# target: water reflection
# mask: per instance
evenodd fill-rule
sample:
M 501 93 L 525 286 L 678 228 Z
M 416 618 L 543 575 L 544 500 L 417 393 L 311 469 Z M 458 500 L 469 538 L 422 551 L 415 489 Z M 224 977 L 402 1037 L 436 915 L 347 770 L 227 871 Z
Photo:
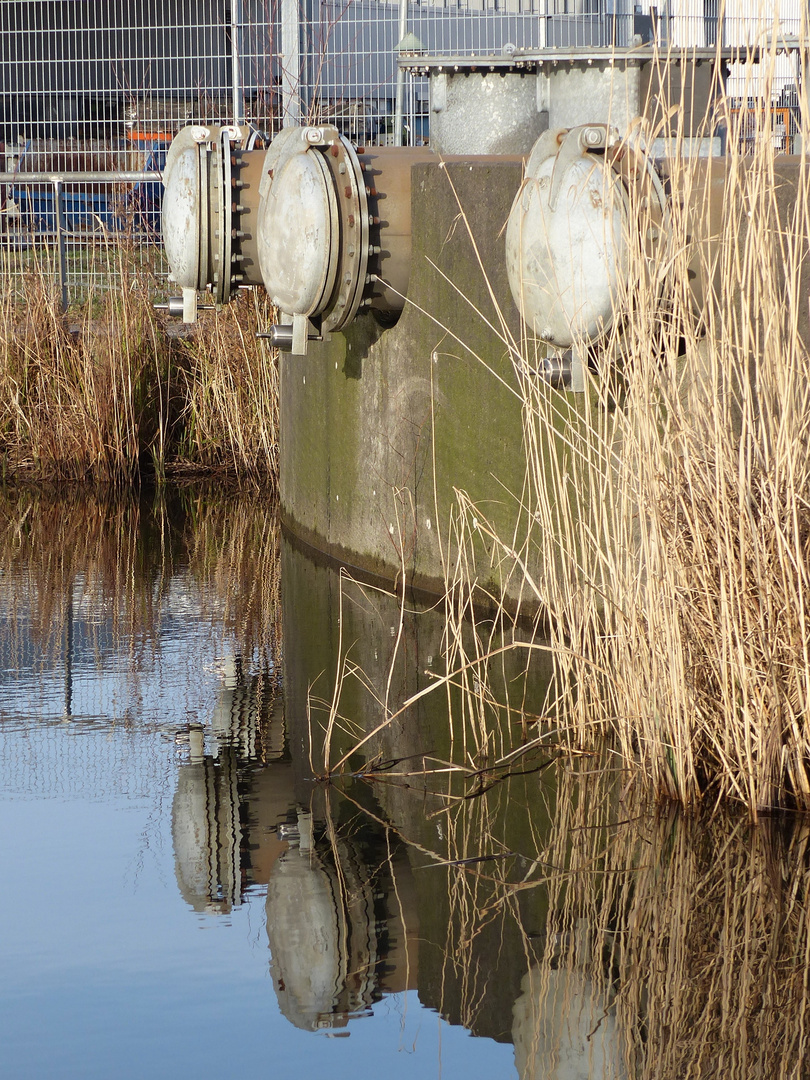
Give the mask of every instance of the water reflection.
M 575 968 L 553 967 L 546 960 L 531 966 L 521 981 L 520 994 L 513 1007 L 512 1038 L 515 1050 L 515 1062 L 520 1080 L 585 1080 L 589 1077 L 627 1077 L 613 1003 L 600 985 L 595 984 L 589 973 L 591 928 L 583 921 L 578 928 L 578 948 L 582 950 Z
M 390 995 L 417 994 L 420 1006 L 504 1047 L 520 1080 L 808 1076 L 810 831 L 805 823 L 774 819 L 755 827 L 730 812 L 695 822 L 639 804 L 627 777 L 613 772 L 612 759 L 558 752 L 553 737 L 553 670 L 546 657 L 499 653 L 486 682 L 441 681 L 446 624 L 442 608 L 423 609 L 353 582 L 281 539 L 272 506 L 188 490 L 150 501 L 56 503 L 27 492 L 3 503 L 0 513 L 0 727 L 24 736 L 0 749 L 0 785 L 34 799 L 67 789 L 106 799 L 137 788 L 169 822 L 173 898 L 219 927 L 256 901 L 266 985 L 291 1032 L 381 1030 L 378 1003 Z M 466 628 L 470 646 L 495 651 L 520 629 L 484 623 Z M 469 1058 L 446 1062 L 446 1075 L 468 1073 Z M 344 765 L 326 782 L 327 767 L 339 760 Z
M 344 1028 L 351 1018 L 371 1014 L 371 1006 L 385 994 L 400 992 L 416 985 L 416 967 L 411 945 L 416 933 L 416 913 L 410 903 L 413 893 L 410 867 L 402 847 L 366 823 L 338 829 L 319 828 L 310 812 L 299 812 L 297 822 L 283 830 L 290 846 L 275 865 L 268 884 L 266 912 L 274 982 L 282 1012 L 296 1027 L 309 1030 Z
M 172 833 L 178 886 L 185 901 L 197 912 L 228 913 L 241 902 L 245 891 L 253 885 L 266 885 L 268 871 L 286 846 L 277 834 L 277 823 L 294 803 L 289 762 L 285 760 L 285 731 L 278 658 L 271 665 L 253 671 L 238 652 L 223 659 L 218 666 L 221 683 L 208 726 L 196 721 L 188 726 L 188 761 L 179 767 L 172 811 Z M 271 773 L 250 766 L 275 763 Z M 206 753 L 206 731 L 210 750 Z

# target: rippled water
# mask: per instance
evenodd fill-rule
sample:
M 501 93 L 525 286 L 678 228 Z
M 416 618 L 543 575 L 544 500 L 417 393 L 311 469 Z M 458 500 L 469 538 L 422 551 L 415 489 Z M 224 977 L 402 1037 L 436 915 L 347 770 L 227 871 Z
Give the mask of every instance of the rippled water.
M 642 809 L 609 761 L 555 752 L 548 665 L 498 653 L 487 684 L 463 674 L 399 714 L 399 706 L 444 673 L 445 621 L 442 610 L 411 612 L 375 589 L 358 587 L 282 539 L 272 506 L 189 490 L 137 501 L 53 500 L 25 491 L 0 502 L 0 849 L 3 869 L 0 1010 L 0 1069 L 8 1077 L 263 1076 L 519 1077 L 523 1080 L 662 1076 L 806 1077 L 808 829 L 800 823 L 772 822 L 756 830 L 733 815 L 720 815 L 711 827 Z M 346 761 L 330 783 L 324 782 L 324 734 L 332 715 L 328 762 Z M 495 650 L 505 639 L 501 629 L 480 625 L 475 640 Z

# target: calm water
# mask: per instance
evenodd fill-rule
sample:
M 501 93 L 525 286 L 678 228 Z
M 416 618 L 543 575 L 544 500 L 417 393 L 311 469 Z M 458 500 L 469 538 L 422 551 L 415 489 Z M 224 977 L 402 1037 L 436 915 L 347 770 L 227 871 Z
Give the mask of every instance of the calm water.
M 423 697 L 400 716 L 398 706 L 444 673 L 442 611 L 401 612 L 396 600 L 348 581 L 282 540 L 272 508 L 254 500 L 217 497 L 190 489 L 159 500 L 105 504 L 20 494 L 0 502 L 0 857 L 6 883 L 1 895 L 0 1070 L 8 1077 L 350 1076 L 555 1078 L 655 1076 L 806 1077 L 808 829 L 777 821 L 755 831 L 730 815 L 707 827 L 640 810 L 608 761 L 555 755 L 547 667 L 522 672 L 518 657 L 489 664 L 490 690 L 476 679 Z M 479 645 L 499 646 L 499 628 L 480 626 Z M 332 783 L 323 782 L 325 752 L 332 763 L 346 759 Z M 359 741 L 392 714 L 394 718 L 358 749 Z M 541 746 L 520 750 L 548 728 Z

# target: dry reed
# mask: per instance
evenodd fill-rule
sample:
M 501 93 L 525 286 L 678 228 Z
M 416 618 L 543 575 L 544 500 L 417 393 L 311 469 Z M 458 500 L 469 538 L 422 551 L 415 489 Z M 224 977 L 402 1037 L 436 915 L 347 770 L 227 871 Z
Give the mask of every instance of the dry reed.
M 273 321 L 273 310 L 265 294 L 250 290 L 242 292 L 235 302 L 226 307 L 213 318 L 203 316 L 198 331 L 177 345 L 181 360 L 177 376 L 184 405 L 182 420 L 183 428 L 174 468 L 225 470 L 241 480 L 272 481 L 278 473 L 278 368 L 271 350 L 255 333 Z
M 79 310 L 63 315 L 47 267 L 32 271 L 23 282 L 23 302 L 9 288 L 0 302 L 0 472 L 6 480 L 90 480 L 101 484 L 128 485 L 146 476 L 162 477 L 168 473 L 218 471 L 242 481 L 274 483 L 277 465 L 277 387 L 275 358 L 255 333 L 272 313 L 252 294 L 241 299 L 216 320 L 205 321 L 182 338 L 153 309 L 154 280 L 145 268 L 135 269 L 135 255 L 124 242 L 117 250 L 118 285 L 105 292 L 92 293 Z
M 630 191 L 629 268 L 617 316 L 586 374 L 587 392 L 578 398 L 560 393 L 536 375 L 538 346 L 530 337 L 514 343 L 503 326 L 503 340 L 513 351 L 523 407 L 527 479 L 512 536 L 499 536 L 461 491 L 454 517 L 455 541 L 447 560 L 449 592 L 459 610 L 471 609 L 477 588 L 466 552 L 485 541 L 502 580 L 522 580 L 525 595 L 542 608 L 556 663 L 556 723 L 564 715 L 569 746 L 589 746 L 608 735 L 651 795 L 694 807 L 705 801 L 734 800 L 754 815 L 779 807 L 810 809 L 810 621 L 810 369 L 807 271 L 810 235 L 806 158 L 786 166 L 765 136 L 745 155 L 735 134 L 735 117 L 721 98 L 715 114 L 705 119 L 708 134 L 722 118 L 730 132 L 727 159 L 715 164 L 684 155 L 683 123 L 670 139 L 666 173 L 671 197 L 663 242 L 652 263 L 646 242 L 650 211 Z M 448 669 L 468 672 L 480 700 L 487 677 L 487 649 L 475 654 L 462 647 L 459 620 L 454 618 Z M 769 102 L 780 40 L 774 35 L 759 64 L 759 95 Z M 627 138 L 651 143 L 663 131 L 642 126 Z M 697 301 L 688 283 L 703 281 L 705 297 Z

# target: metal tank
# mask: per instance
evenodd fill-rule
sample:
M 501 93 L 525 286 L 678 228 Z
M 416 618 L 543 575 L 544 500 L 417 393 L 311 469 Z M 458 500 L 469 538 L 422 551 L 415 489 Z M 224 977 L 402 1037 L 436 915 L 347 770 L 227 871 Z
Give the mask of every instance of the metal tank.
M 273 331 L 273 343 L 296 354 L 305 353 L 307 341 L 342 329 L 363 311 L 371 311 L 384 323 L 394 321 L 405 305 L 410 269 L 411 247 L 411 166 L 434 156 L 428 149 L 412 148 L 356 147 L 333 126 L 285 128 L 272 142 L 264 162 L 258 218 L 259 260 L 264 286 L 281 313 L 280 323 Z
M 172 277 L 182 288 L 182 297 L 172 301 L 169 309 L 189 323 L 197 317 L 197 292 L 209 289 L 216 305 L 227 303 L 241 285 L 264 285 L 281 316 L 270 332 L 273 344 L 295 353 L 305 353 L 308 339 L 321 339 L 369 310 L 385 325 L 395 321 L 406 301 L 411 257 L 411 166 L 434 156 L 427 148 L 355 147 L 332 126 L 284 128 L 266 151 L 254 149 L 248 129 L 189 126 L 181 131 L 170 146 L 164 177 L 163 237 Z

